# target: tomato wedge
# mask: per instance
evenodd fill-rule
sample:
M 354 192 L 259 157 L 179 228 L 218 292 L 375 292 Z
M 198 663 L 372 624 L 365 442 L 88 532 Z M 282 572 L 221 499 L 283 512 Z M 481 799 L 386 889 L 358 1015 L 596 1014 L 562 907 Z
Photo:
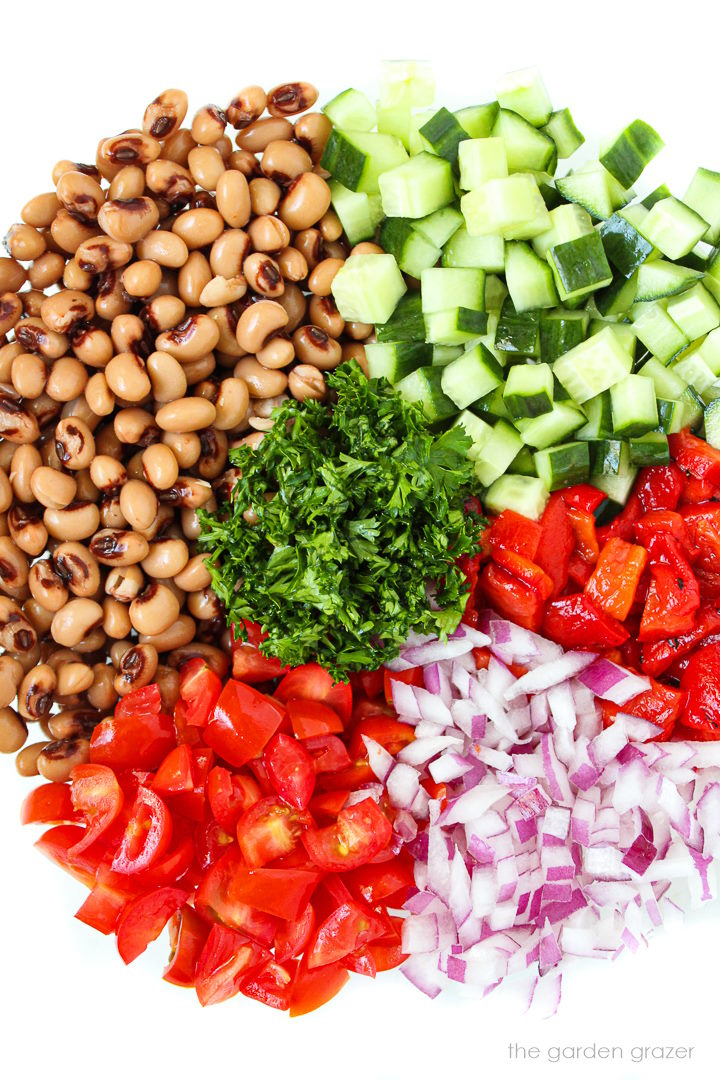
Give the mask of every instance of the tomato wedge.
M 29 793 L 23 801 L 20 814 L 21 824 L 41 823 L 50 824 L 72 823 L 82 820 L 81 815 L 73 806 L 70 787 L 66 784 L 50 782 L 42 784 Z
M 75 918 L 105 935 L 109 935 L 115 931 L 120 917 L 130 901 L 134 898 L 134 894 L 128 890 L 109 883 L 96 883 L 91 890 L 81 906 L 75 914 Z
M 242 982 L 241 993 L 245 996 L 257 1000 L 270 1007 L 283 1011 L 289 1009 L 293 977 L 293 970 L 270 959 L 264 967 L 252 974 Z
M 296 958 L 304 952 L 315 928 L 315 914 L 312 904 L 308 903 L 305 909 L 295 920 L 287 921 L 279 927 L 275 939 L 275 958 L 278 963 L 283 963 L 288 960 Z
M 89 888 L 93 887 L 100 856 L 88 850 L 75 851 L 87 831 L 78 825 L 57 825 L 44 832 L 40 839 L 35 842 L 35 847 L 64 870 Z
M 87 828 L 82 838 L 74 848 L 71 854 L 75 856 L 89 847 L 108 830 L 121 813 L 124 803 L 124 794 L 113 770 L 106 765 L 82 764 L 72 769 L 70 790 L 73 807 L 86 821 Z
M 238 822 L 237 831 L 238 843 L 248 866 L 258 867 L 289 854 L 297 845 L 303 831 L 312 825 L 312 817 L 305 811 L 297 810 L 280 802 L 275 798 L 269 797 L 253 805 Z
M 193 755 L 189 744 L 181 744 L 169 753 L 160 765 L 152 782 L 152 789 L 159 794 L 165 796 L 193 791 Z
M 310 663 L 298 667 L 289 672 L 281 681 L 276 691 L 276 697 L 284 703 L 293 698 L 320 702 L 333 709 L 345 725 L 349 721 L 352 710 L 352 689 L 350 683 L 334 683 L 331 675 L 318 664 Z
M 323 967 L 309 970 L 304 957 L 300 963 L 293 981 L 290 999 L 290 1017 L 304 1015 L 324 1005 L 339 993 L 349 980 L 349 972 L 339 962 Z
M 351 759 L 343 742 L 336 735 L 320 735 L 305 739 L 304 745 L 314 764 L 314 769 L 317 774 L 324 773 L 332 773 L 348 767 L 352 764 Z
M 339 716 L 332 708 L 318 701 L 307 701 L 299 699 L 290 699 L 287 703 L 287 708 L 294 734 L 300 739 L 331 733 L 343 732 L 343 724 Z
M 387 931 L 387 926 L 382 919 L 368 908 L 354 901 L 350 901 L 340 905 L 318 928 L 312 942 L 308 948 L 306 959 L 308 969 L 320 967 L 341 960 L 362 946 L 383 936 Z
M 160 711 L 161 706 L 159 692 L 153 683 L 156 693 L 141 696 L 152 687 L 130 693 L 117 704 L 114 715 L 103 720 L 94 728 L 90 744 L 90 759 L 93 764 L 103 764 L 115 769 L 156 769 L 176 744 L 175 730 L 172 718 Z M 131 698 L 138 701 L 137 711 L 133 711 Z
M 373 800 L 369 798 L 340 811 L 336 824 L 322 829 L 310 829 L 304 833 L 302 839 L 310 858 L 319 868 L 329 871 L 350 870 L 365 864 L 387 847 L 392 834 L 391 824 Z
M 163 973 L 163 980 L 178 986 L 191 987 L 195 985 L 195 973 L 198 961 L 210 932 L 210 927 L 191 906 L 185 904 L 173 914 L 169 922 L 170 942 L 170 956 Z
M 206 1006 L 227 1000 L 239 993 L 243 980 L 254 969 L 267 962 L 269 955 L 268 951 L 257 943 L 238 933 L 225 927 L 214 925 L 211 930 L 197 963 L 196 978 L 196 992 L 201 1005 Z
M 128 964 L 144 952 L 150 942 L 156 940 L 172 915 L 185 904 L 190 895 L 189 891 L 171 887 L 163 887 L 144 894 L 131 901 L 124 910 L 117 927 L 117 948 L 124 962 Z
M 303 744 L 297 739 L 279 732 L 271 738 L 263 753 L 263 760 L 271 785 L 280 797 L 291 806 L 298 810 L 306 810 L 315 788 L 315 770 L 313 759 Z
M 112 863 L 113 870 L 125 874 L 132 874 L 149 869 L 152 865 L 158 862 L 169 848 L 173 830 L 172 818 L 164 801 L 151 789 L 140 786 L 123 836 Z
M 213 714 L 204 734 L 206 743 L 231 765 L 239 767 L 260 756 L 268 741 L 280 726 L 285 716 L 284 708 L 273 699 L 251 687 L 232 679 L 227 683 L 219 697 Z
M 182 668 L 180 674 L 180 697 L 185 705 L 185 721 L 189 726 L 203 727 L 207 724 L 222 690 L 222 681 L 201 657 L 197 657 L 188 661 Z
M 207 781 L 207 796 L 213 816 L 220 825 L 228 831 L 234 833 L 238 822 L 243 813 L 262 798 L 261 788 L 252 777 L 242 774 L 233 774 L 228 770 L 220 766 L 215 766 L 209 773 Z
M 198 886 L 195 898 L 195 908 L 209 919 L 222 922 L 227 926 L 250 937 L 266 946 L 271 945 L 278 926 L 278 918 L 252 908 L 238 897 L 235 890 L 235 879 L 239 870 L 244 872 L 247 868 L 237 847 L 234 845 L 205 873 Z
M 319 873 L 301 869 L 250 868 L 236 867 L 232 883 L 233 896 L 241 902 L 257 910 L 286 921 L 296 920 L 307 906 L 311 895 L 321 878 Z

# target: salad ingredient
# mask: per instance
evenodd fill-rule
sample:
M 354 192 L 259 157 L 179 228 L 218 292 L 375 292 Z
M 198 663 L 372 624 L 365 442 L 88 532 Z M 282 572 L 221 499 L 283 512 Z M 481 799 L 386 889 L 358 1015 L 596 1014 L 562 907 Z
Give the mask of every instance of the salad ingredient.
M 464 578 L 454 559 L 475 549 L 479 533 L 478 515 L 463 508 L 474 490 L 472 467 L 465 454 L 469 442 L 458 427 L 437 436 L 428 429 L 421 410 L 364 376 L 357 365 L 348 364 L 328 378 L 338 400 L 332 410 L 316 402 L 288 403 L 277 413 L 275 425 L 257 448 L 239 447 L 230 456 L 239 473 L 228 502 L 214 515 L 202 513 L 202 546 L 207 553 L 214 588 L 243 639 L 245 618 L 261 621 L 266 638 L 259 644 L 260 652 L 290 666 L 318 660 L 337 681 L 352 671 L 375 668 L 396 654 L 412 625 L 424 632 L 454 630 L 465 606 Z M 280 696 L 291 696 L 287 684 L 281 684 Z M 252 509 L 254 523 L 249 527 L 245 516 Z M 291 672 L 289 682 L 301 677 Z

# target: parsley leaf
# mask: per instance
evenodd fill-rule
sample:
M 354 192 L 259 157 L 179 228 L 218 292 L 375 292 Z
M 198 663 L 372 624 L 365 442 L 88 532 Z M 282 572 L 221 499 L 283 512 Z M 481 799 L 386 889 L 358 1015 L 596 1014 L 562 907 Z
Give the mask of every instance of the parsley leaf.
M 368 380 L 355 362 L 344 364 L 327 379 L 337 399 L 333 406 L 313 401 L 287 401 L 274 414 L 275 423 L 256 450 L 243 445 L 229 454 L 241 474 L 228 501 L 214 514 L 202 512 L 200 546 L 207 552 L 213 587 L 241 634 L 243 619 L 259 622 L 267 635 L 261 651 L 292 666 L 316 660 L 340 680 L 353 670 L 374 669 L 396 655 L 411 630 L 444 636 L 458 626 L 467 600 L 467 585 L 454 560 L 476 550 L 483 522 L 464 505 L 476 491 L 472 462 L 466 457 L 470 441 L 459 426 L 437 435 L 427 425 L 420 406 L 404 402 L 384 381 Z M 248 509 L 257 517 L 253 525 L 243 518 Z

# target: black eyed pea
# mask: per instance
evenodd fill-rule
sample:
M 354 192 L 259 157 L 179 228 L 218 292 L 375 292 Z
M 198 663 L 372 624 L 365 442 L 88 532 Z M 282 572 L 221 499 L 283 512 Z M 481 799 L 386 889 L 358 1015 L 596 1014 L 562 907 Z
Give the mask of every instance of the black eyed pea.
M 205 255 L 199 251 L 193 251 L 190 255 L 187 262 L 180 270 L 177 277 L 177 286 L 178 292 L 184 303 L 190 307 L 197 307 L 200 303 L 200 298 L 205 288 L 212 278 L 212 273 L 209 262 Z
M 0 334 L 4 336 L 10 332 L 18 322 L 26 309 L 22 301 L 30 294 L 23 294 L 23 298 L 13 293 L 5 293 L 0 296 Z
M 16 760 L 16 767 L 19 774 L 23 777 L 33 777 L 39 775 L 38 760 L 40 754 L 46 746 L 51 744 L 44 741 L 25 746 L 17 755 Z
M 155 681 L 159 688 L 163 709 L 171 712 L 179 697 L 180 689 L 180 678 L 178 672 L 166 665 L 159 665 L 155 674 Z
M 68 540 L 76 541 L 84 539 L 92 535 L 97 530 L 100 518 L 98 507 L 92 503 L 85 501 L 74 501 L 66 507 L 59 509 L 47 508 L 43 514 L 43 522 L 49 535 L 59 540 Z
M 314 172 L 303 172 L 289 186 L 279 208 L 280 217 L 290 230 L 297 231 L 311 228 L 324 217 L 331 204 L 331 193 L 328 183 Z
M 234 169 L 227 169 L 217 178 L 216 187 L 216 195 L 217 209 L 226 224 L 232 229 L 239 229 L 247 224 L 251 216 L 251 195 L 247 179 L 242 172 Z
M 200 456 L 202 448 L 199 436 L 194 432 L 163 432 L 162 442 L 171 449 L 177 461 L 179 468 L 190 469 L 196 464 Z
M 293 342 L 298 360 L 304 364 L 310 364 L 322 370 L 331 370 L 338 366 L 342 359 L 342 348 L 338 341 L 330 337 L 324 330 L 312 325 L 299 327 L 293 335 Z
M 4 240 L 4 246 L 12 258 L 22 262 L 31 261 L 39 257 L 45 252 L 47 245 L 43 236 L 36 228 L 24 223 L 18 223 L 11 226 Z
M 241 299 L 247 293 L 247 283 L 242 274 L 231 278 L 225 278 L 217 275 L 206 283 L 199 297 L 199 302 L 202 306 L 211 308 L 231 304 Z
M 16 260 L 9 258 L 2 257 L 0 260 L 0 292 L 18 292 L 26 282 L 28 278 L 28 273 Z
M 263 215 L 253 219 L 248 225 L 247 232 L 253 249 L 258 252 L 271 253 L 277 253 L 290 245 L 291 236 L 287 224 L 279 218 L 269 215 Z
M 162 633 L 170 628 L 180 615 L 180 605 L 176 596 L 167 586 L 157 583 L 152 583 L 129 605 L 129 614 L 133 628 L 139 633 L 150 636 Z
M 23 666 L 13 657 L 3 654 L 0 658 L 0 709 L 4 709 L 15 700 L 19 686 L 24 676 Z
M 201 207 L 188 210 L 180 214 L 173 223 L 172 231 L 183 239 L 189 250 L 196 250 L 211 245 L 220 235 L 224 230 L 225 222 L 221 214 L 216 210 L 205 207 Z
M 105 597 L 102 604 L 103 614 L 102 628 L 107 637 L 115 640 L 124 639 L 130 635 L 132 627 L 127 604 L 111 597 Z
M 114 688 L 117 693 L 122 696 L 134 689 L 148 685 L 152 681 L 158 666 L 158 650 L 151 644 L 139 644 L 128 649 L 121 657 L 118 672 L 114 680 Z
M 90 740 L 86 738 L 75 738 L 50 742 L 43 746 L 37 758 L 37 770 L 45 780 L 63 783 L 69 780 L 73 769 L 77 766 L 89 762 L 90 758 Z
M 95 221 L 86 221 L 67 209 L 63 208 L 58 211 L 50 227 L 50 237 L 55 247 L 68 255 L 75 256 L 80 246 L 95 237 L 101 235 L 101 231 Z M 66 283 L 69 287 L 82 287 L 79 283 L 79 279 L 75 278 L 74 284 Z M 80 268 L 73 257 L 73 263 L 75 267 Z M 72 270 L 68 273 L 72 275 Z
M 139 197 L 144 194 L 146 185 L 145 171 L 137 165 L 128 165 L 120 170 L 115 176 L 111 182 L 107 193 L 110 200 L 120 199 L 125 200 Z
M 90 409 L 98 418 L 110 415 L 116 406 L 115 398 L 108 385 L 104 372 L 97 372 L 89 378 L 85 388 L 85 398 Z
M 308 289 L 317 296 L 324 297 L 329 297 L 331 294 L 331 289 L 334 278 L 344 264 L 344 260 L 331 258 L 327 258 L 319 262 L 314 268 L 308 279 Z
M 104 373 L 110 393 L 127 402 L 139 402 L 145 399 L 151 392 L 151 382 L 146 370 L 145 364 L 139 356 L 132 352 L 122 352 L 112 358 L 105 369 Z
M 181 207 L 191 199 L 195 192 L 195 182 L 189 170 L 181 164 L 162 158 L 148 165 L 146 173 L 146 182 L 148 188 L 156 198 L 162 198 L 166 200 L 170 207 Z
M 191 135 L 195 142 L 201 145 L 211 145 L 223 136 L 227 122 L 224 112 L 217 105 L 209 104 L 200 108 L 193 118 L 191 129 Z
M 312 324 L 320 329 L 333 338 L 339 338 L 345 327 L 345 323 L 338 311 L 332 296 L 324 297 L 313 295 L 308 306 L 308 316 Z
M 346 362 L 350 360 L 355 360 L 359 365 L 366 376 L 369 377 L 369 370 L 364 346 L 359 342 L 352 341 L 343 343 L 342 348 L 342 362 Z
M 240 276 L 243 262 L 250 249 L 250 240 L 246 232 L 241 229 L 231 229 L 225 231 L 213 244 L 210 251 L 209 260 L 213 274 L 228 279 Z
M 270 338 L 264 346 L 256 354 L 258 362 L 264 367 L 271 369 L 277 369 L 287 367 L 295 357 L 294 345 L 290 339 L 279 334 Z
M 7 590 L 14 590 L 21 589 L 28 584 L 29 565 L 27 556 L 9 536 L 0 536 L 0 588 Z
M 175 134 L 180 127 L 187 113 L 188 103 L 187 95 L 184 91 L 170 88 L 164 91 L 153 100 L 146 108 L 143 120 L 143 131 L 148 135 L 156 139 L 166 139 Z
M 214 146 L 205 145 L 199 146 L 190 151 L 188 158 L 188 168 L 195 184 L 209 193 L 215 191 L 219 180 L 225 170 L 225 164 L 221 155 Z
M 21 212 L 22 221 L 35 228 L 48 228 L 61 205 L 55 192 L 46 192 L 32 198 L 26 203 Z
M 179 128 L 164 141 L 162 154 L 165 159 L 177 162 L 178 164 L 187 165 L 187 162 L 190 150 L 197 145 L 188 128 Z
M 28 584 L 32 597 L 49 612 L 57 612 L 68 601 L 69 593 L 62 578 L 49 559 L 40 559 L 29 569 Z
M 238 344 L 249 354 L 255 354 L 261 349 L 269 337 L 278 331 L 284 329 L 288 322 L 288 316 L 282 304 L 269 300 L 262 300 L 244 310 L 237 324 L 236 336 Z
M 55 428 L 55 451 L 63 467 L 74 471 L 88 468 L 95 454 L 95 443 L 93 435 L 89 427 L 83 420 L 74 417 L 61 420 Z
M 142 454 L 142 463 L 143 475 L 150 485 L 157 490 L 168 490 L 177 479 L 179 469 L 177 460 L 171 449 L 163 444 L 157 443 L 146 448 Z
M 243 379 L 234 377 L 221 380 L 215 402 L 216 414 L 213 426 L 219 431 L 229 431 L 240 425 L 248 412 L 249 402 L 249 393 L 247 384 Z
M 156 516 L 158 508 L 158 500 L 152 488 L 141 479 L 131 479 L 120 488 L 119 503 L 122 514 L 130 527 L 135 530 L 141 531 L 150 527 Z
M 69 212 L 77 215 L 86 220 L 96 220 L 105 200 L 105 194 L 96 179 L 79 171 L 70 170 L 62 174 L 57 184 L 57 198 L 60 204 Z
M 37 635 L 32 625 L 26 617 L 19 606 L 13 599 L 0 595 L 0 646 L 13 654 L 18 661 L 22 663 L 24 658 L 33 653 L 37 644 Z
M 178 360 L 184 363 L 200 359 L 210 354 L 217 344 L 220 336 L 219 328 L 212 318 L 203 314 L 197 314 L 189 317 L 169 331 L 159 335 L 155 342 L 157 351 L 168 352 Z
M 8 754 L 17 752 L 24 746 L 28 733 L 26 724 L 20 718 L 13 708 L 3 706 L 0 710 L 0 753 Z
M 28 272 L 30 283 L 33 289 L 45 290 L 57 283 L 63 278 L 66 263 L 64 257 L 57 252 L 47 251 L 39 259 L 34 261 Z
M 67 353 L 69 346 L 69 339 L 66 335 L 57 333 L 46 326 L 42 319 L 35 317 L 30 317 L 23 320 L 15 329 L 15 336 L 20 345 L 28 352 L 39 354 L 49 360 L 56 360 Z
M 109 270 L 120 269 L 128 264 L 133 256 L 133 249 L 129 243 L 113 239 L 107 236 L 95 236 L 81 243 L 75 252 L 75 258 L 80 269 L 92 274 L 102 274 Z
M 212 496 L 212 488 L 208 482 L 193 477 L 180 475 L 170 489 L 160 493 L 160 498 L 163 503 L 188 508 L 196 509 L 209 503 Z
M 13 491 L 9 478 L 5 470 L 0 468 L 0 513 L 4 513 L 8 510 L 12 503 Z
M 122 409 L 116 413 L 113 422 L 114 432 L 122 444 L 145 447 L 158 438 L 160 431 L 152 414 L 140 408 L 131 408 Z
M 127 471 L 121 461 L 109 455 L 97 455 L 90 466 L 90 475 L 98 490 L 106 493 L 118 490 L 127 481 Z
M 292 82 L 279 85 L 269 91 L 267 97 L 267 109 L 271 116 L 278 116 L 282 117 L 293 116 L 306 111 L 317 101 L 318 91 L 313 85 L 306 82 Z
M 38 399 L 44 392 L 47 381 L 48 371 L 47 365 L 41 356 L 29 353 L 21 352 L 11 360 L 10 380 L 15 391 L 22 397 L 29 400 Z
M 100 573 L 97 561 L 86 546 L 75 541 L 68 541 L 59 544 L 55 549 L 52 555 L 53 566 L 62 581 L 74 596 L 84 598 L 94 597 L 100 586 Z
M 309 153 L 299 143 L 280 140 L 269 143 L 265 149 L 261 161 L 261 165 L 264 176 L 274 179 L 281 186 L 286 187 L 295 179 L 303 173 L 312 171 L 313 163 Z
M 162 430 L 176 433 L 197 431 L 210 426 L 214 423 L 216 415 L 216 409 L 213 403 L 202 397 L 188 397 L 163 404 L 156 414 L 156 422 Z
M 253 215 L 267 215 L 275 213 L 282 196 L 282 190 L 275 181 L 264 177 L 252 178 L 249 184 L 251 207 Z M 288 143 L 283 145 L 292 145 Z
M 236 136 L 235 141 L 239 149 L 248 151 L 252 154 L 262 153 L 270 143 L 276 140 L 289 140 L 293 138 L 294 129 L 292 123 L 284 117 L 269 117 L 255 120 L 243 127 Z
M 140 533 L 127 530 L 104 529 L 97 532 L 93 537 L 89 545 L 91 553 L 98 562 L 107 566 L 128 566 L 139 563 L 147 556 L 149 548 L 148 541 Z
M 132 297 L 145 298 L 152 296 L 160 286 L 162 281 L 162 269 L 159 263 L 149 259 L 135 261 L 123 270 L 121 279 L 126 293 Z
M 207 563 L 207 556 L 200 554 L 191 557 L 180 571 L 174 575 L 173 580 L 178 587 L 186 592 L 192 592 L 197 591 L 210 585 L 211 578 Z
M 142 590 L 144 583 L 144 576 L 139 565 L 133 564 L 127 566 L 114 568 L 109 571 L 105 583 L 105 593 L 123 603 L 130 603 Z
M 293 246 L 302 254 L 310 271 L 325 257 L 325 243 L 319 230 L 312 228 L 299 231 L 294 235 Z
M 28 503 L 33 502 L 32 475 L 42 465 L 42 458 L 36 446 L 31 444 L 17 446 L 12 456 L 9 478 L 14 495 L 19 502 Z
M 238 149 L 233 151 L 227 161 L 227 166 L 243 173 L 246 178 L 252 178 L 260 175 L 260 166 L 258 161 L 254 154 L 249 151 L 242 149 Z
M 141 564 L 143 571 L 150 577 L 158 579 L 170 579 L 181 573 L 187 564 L 189 557 L 188 547 L 184 540 L 172 537 L 161 539 L 150 544 L 149 552 Z
M 274 398 L 286 392 L 289 377 L 281 370 L 273 370 L 263 367 L 254 356 L 246 356 L 239 360 L 234 369 L 234 376 L 243 380 L 247 384 L 250 399 Z
M 115 672 L 111 666 L 105 663 L 97 663 L 92 666 L 93 678 L 92 684 L 86 693 L 88 703 L 95 709 L 106 712 L 113 707 L 118 697 L 113 686 Z
M 260 117 L 265 109 L 267 102 L 267 96 L 264 90 L 259 85 L 251 85 L 244 88 L 235 95 L 225 111 L 228 123 L 237 130 L 245 127 Z
M 93 668 L 87 664 L 79 662 L 66 662 L 57 669 L 57 684 L 56 688 L 57 694 L 63 697 L 78 694 L 83 694 L 93 685 L 94 679 Z
M 75 257 L 69 259 L 65 265 L 62 275 L 62 282 L 65 288 L 72 289 L 79 291 L 87 291 L 92 287 L 93 281 L 93 275 L 81 269 Z
M 83 394 L 88 381 L 88 374 L 84 365 L 74 357 L 66 356 L 56 361 L 50 369 L 45 389 L 45 393 L 51 400 L 65 404 L 75 401 Z M 83 407 L 79 405 L 72 415 L 78 415 Z M 91 417 L 85 417 L 86 423 Z
M 335 211 L 331 207 L 318 223 L 318 227 L 324 240 L 330 242 L 339 240 L 342 236 L 343 228 L 339 218 Z
M 77 646 L 83 639 L 103 621 L 103 610 L 99 603 L 87 598 L 74 598 L 54 615 L 51 627 L 51 635 L 58 644 L 70 648 Z
M 186 262 L 189 254 L 187 246 L 182 238 L 171 231 L 158 229 L 148 234 L 136 244 L 136 254 L 139 260 L 150 260 L 165 268 L 178 269 Z
M 120 500 L 118 494 L 114 494 L 103 497 L 100 506 L 100 524 L 101 528 L 122 529 L 126 527 L 128 523 L 123 514 L 120 507 Z
M 129 164 L 135 164 L 144 166 L 155 160 L 160 156 L 161 146 L 157 140 L 144 133 L 132 131 L 102 141 L 99 148 L 99 154 L 101 161 L 120 168 L 115 169 L 114 176 L 123 167 Z
M 222 679 L 228 674 L 229 660 L 227 654 L 221 649 L 206 643 L 195 641 L 188 645 L 177 648 L 170 652 L 167 658 L 168 665 L 180 669 L 187 661 L 196 657 L 202 658 L 215 673 Z
M 165 652 L 183 647 L 191 643 L 195 637 L 196 629 L 195 621 L 188 614 L 181 614 L 169 628 L 157 635 L 147 635 L 141 634 L 139 638 L 140 643 L 152 645 L 159 652 Z
M 268 298 L 276 298 L 284 292 L 285 285 L 279 264 L 274 259 L 267 255 L 259 252 L 254 252 L 245 259 L 243 266 L 243 274 L 248 284 L 256 293 Z
M 150 379 L 154 399 L 163 404 L 183 397 L 187 389 L 187 380 L 182 365 L 168 352 L 157 351 L 150 354 L 146 362 L 146 369 Z
M 105 647 L 106 643 L 106 636 L 100 625 L 93 630 L 80 642 L 75 647 L 75 651 L 84 656 L 96 653 Z
M 72 344 L 74 355 L 88 367 L 103 369 L 114 353 L 113 343 L 109 334 L 105 331 L 96 327 L 91 327 L 80 333 L 74 335 Z
M 34 470 L 30 478 L 31 495 L 46 508 L 61 509 L 68 506 L 76 496 L 77 488 L 77 482 L 74 477 L 51 468 L 41 465 Z
M 18 711 L 25 720 L 33 721 L 43 719 L 50 711 L 56 686 L 56 672 L 47 664 L 42 664 L 33 668 L 24 675 L 18 691 Z
M 286 282 L 299 282 L 306 278 L 308 274 L 308 265 L 304 255 L 294 247 L 291 246 L 284 249 L 276 255 L 276 262 L 280 269 L 282 275 Z
M 9 535 L 18 547 L 27 554 L 34 557 L 40 555 L 45 549 L 48 539 L 48 531 L 42 519 L 33 508 L 32 504 L 28 506 L 19 504 L 12 507 L 8 513 L 6 521 Z
M 158 295 L 142 308 L 141 317 L 151 331 L 157 333 L 168 331 L 182 322 L 186 311 L 186 306 L 179 296 L 167 295 Z
M 208 427 L 200 432 L 202 451 L 197 467 L 200 477 L 207 480 L 214 480 L 221 474 L 227 461 L 228 443 L 227 435 L 214 427 Z

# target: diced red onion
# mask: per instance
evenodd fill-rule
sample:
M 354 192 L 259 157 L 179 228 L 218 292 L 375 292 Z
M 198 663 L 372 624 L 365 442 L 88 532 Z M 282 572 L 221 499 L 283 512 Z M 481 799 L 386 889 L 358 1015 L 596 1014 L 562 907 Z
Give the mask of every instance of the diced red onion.
M 579 681 L 599 697 L 619 705 L 623 705 L 632 698 L 650 689 L 651 685 L 649 678 L 636 675 L 614 663 L 604 658 L 600 658 L 578 676 Z

